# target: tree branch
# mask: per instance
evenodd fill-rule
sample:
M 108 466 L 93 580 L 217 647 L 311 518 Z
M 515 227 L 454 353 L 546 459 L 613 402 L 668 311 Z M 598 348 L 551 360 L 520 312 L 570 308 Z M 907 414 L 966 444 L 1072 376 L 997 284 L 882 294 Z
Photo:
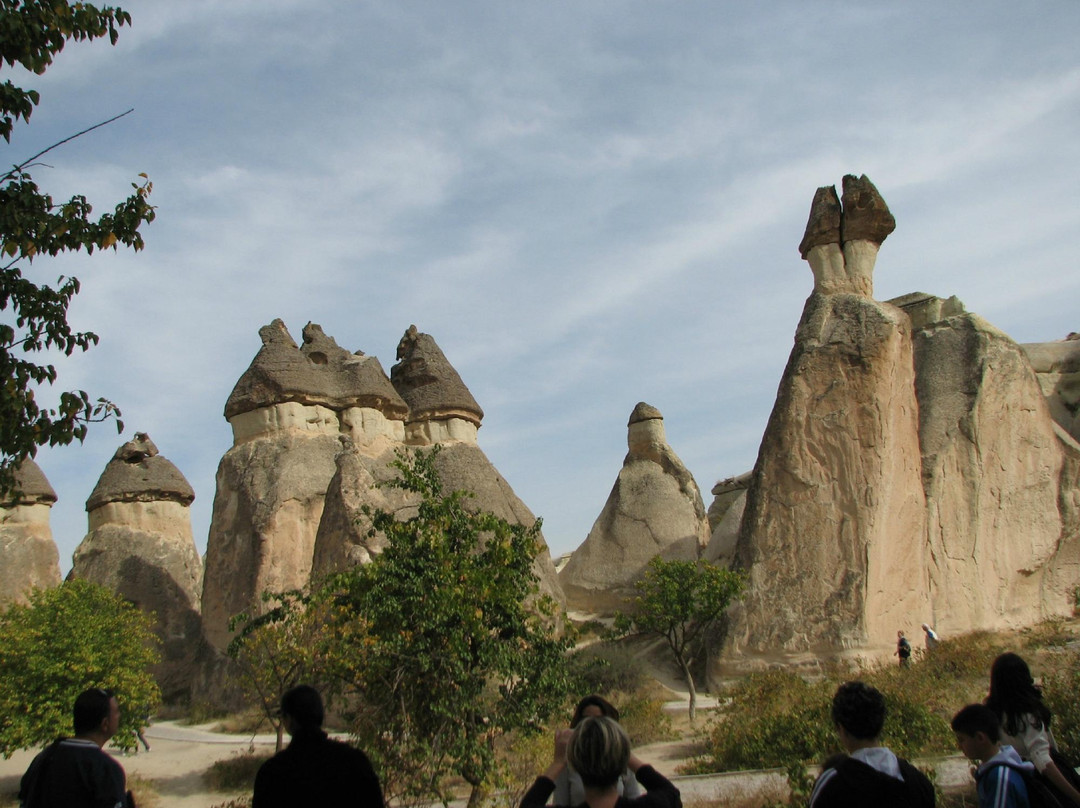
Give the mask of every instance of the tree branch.
M 124 112 L 81 131 L 57 142 L 29 158 L 21 163 L 14 166 L 12 170 L 6 173 L 3 177 L 3 182 L 13 178 L 16 174 L 22 171 L 34 161 L 41 157 L 50 151 L 64 144 L 126 116 L 134 111 L 134 107 Z

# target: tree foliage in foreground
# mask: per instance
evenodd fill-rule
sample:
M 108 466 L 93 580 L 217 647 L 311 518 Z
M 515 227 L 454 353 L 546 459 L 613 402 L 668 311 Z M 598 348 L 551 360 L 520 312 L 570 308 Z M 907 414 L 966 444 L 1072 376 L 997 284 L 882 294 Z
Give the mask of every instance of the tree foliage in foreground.
M 557 630 L 558 618 L 552 599 L 540 596 L 532 562 L 540 549 L 540 522 L 527 528 L 467 506 L 467 492 L 444 493 L 434 463 L 435 451 L 398 456 L 399 479 L 392 484 L 419 497 L 416 515 L 403 521 L 386 511 L 369 511 L 373 532 L 385 535 L 387 547 L 369 563 L 331 577 L 304 601 L 290 600 L 274 619 L 298 624 L 315 610 L 321 634 L 305 658 L 303 649 L 276 649 L 281 662 L 301 658 L 315 660 L 310 676 L 332 684 L 337 707 L 379 771 L 388 797 L 399 803 L 449 802 L 452 777 L 461 777 L 472 787 L 470 802 L 474 805 L 497 778 L 497 741 L 510 733 L 536 730 L 565 703 L 569 679 L 564 655 L 571 641 Z
M 88 349 L 99 341 L 95 333 L 72 331 L 67 318 L 69 304 L 81 287 L 77 278 L 60 276 L 53 285 L 42 279 L 34 260 L 67 252 L 124 247 L 138 251 L 144 246 L 139 227 L 154 220 L 154 210 L 147 200 L 152 187 L 144 175 L 133 185 L 133 193 L 109 212 L 96 217 L 86 197 L 78 194 L 59 202 L 38 187 L 29 170 L 48 166 L 38 160 L 59 143 L 18 161 L 0 178 L 0 497 L 12 489 L 14 468 L 25 458 L 35 456 L 38 446 L 67 444 L 85 437 L 87 424 L 120 414 L 111 403 L 99 398 L 95 403 L 85 391 L 62 392 L 56 406 L 40 406 L 35 394 L 42 385 L 53 385 L 58 375 L 54 365 L 35 361 L 38 352 L 54 350 L 67 355 Z M 34 74 L 43 74 L 68 41 L 87 41 L 105 37 L 115 45 L 120 27 L 130 24 L 130 15 L 121 9 L 59 0 L 3 0 L 0 4 L 0 70 L 19 66 Z M 20 88 L 9 78 L 0 84 L 0 134 L 9 145 L 17 122 L 27 123 L 41 98 L 36 90 Z
M 54 588 L 34 590 L 27 604 L 12 604 L 0 616 L 0 751 L 6 759 L 16 750 L 42 745 L 62 736 L 72 736 L 72 708 L 76 697 L 86 688 L 101 687 L 115 691 L 122 713 L 121 728 L 113 742 L 126 748 L 134 745 L 134 729 L 145 725 L 147 715 L 161 702 L 158 687 L 148 668 L 158 661 L 158 640 L 152 632 L 149 617 L 107 589 L 87 581 L 75 579 Z
M 739 573 L 704 562 L 667 560 L 657 556 L 650 562 L 643 577 L 635 585 L 639 594 L 633 601 L 634 611 L 629 615 L 617 615 L 616 631 L 623 633 L 654 634 L 664 639 L 686 682 L 689 694 L 689 715 L 692 720 L 696 714 L 696 689 L 691 667 L 701 650 L 705 634 L 744 589 L 746 580 Z

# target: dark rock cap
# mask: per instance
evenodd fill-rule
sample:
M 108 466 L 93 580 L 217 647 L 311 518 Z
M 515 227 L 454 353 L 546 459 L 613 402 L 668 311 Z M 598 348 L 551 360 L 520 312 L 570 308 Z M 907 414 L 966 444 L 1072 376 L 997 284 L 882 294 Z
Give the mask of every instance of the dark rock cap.
M 661 412 L 656 408 L 644 402 L 639 402 L 635 407 L 631 414 L 627 425 L 630 426 L 637 423 L 649 420 L 664 420 Z
M 352 353 L 342 348 L 316 324 L 310 323 L 303 329 L 303 347 L 298 347 L 280 318 L 258 330 L 264 344 L 249 367 L 237 382 L 226 404 L 225 417 L 229 419 L 238 414 L 279 403 L 293 401 L 308 405 L 320 405 L 337 410 L 353 407 L 367 407 L 378 410 L 391 419 L 404 420 L 408 411 L 407 405 L 394 389 L 377 359 L 359 352 Z
M 156 447 L 145 433 L 136 433 L 135 440 L 123 444 L 108 463 L 86 504 L 88 512 L 111 502 L 156 501 L 173 501 L 189 506 L 195 497 L 194 491 L 184 476 L 170 461 L 159 455 Z
M 808 221 L 799 249 L 801 256 L 805 260 L 812 247 L 840 242 L 841 204 L 834 185 L 817 188 L 814 196 Z
M 841 241 L 866 240 L 880 245 L 895 229 L 896 223 L 885 202 L 872 182 L 864 175 L 857 178 L 853 175 L 844 175 L 843 180 L 842 212 L 841 223 Z
M 460 417 L 479 426 L 483 416 L 482 410 L 432 337 L 418 331 L 415 325 L 411 325 L 400 340 L 397 350 L 397 362 L 391 369 L 391 380 L 394 387 L 408 405 L 410 422 L 431 420 L 449 417 Z
M 57 495 L 42 471 L 33 459 L 27 457 L 16 468 L 14 472 L 15 488 L 0 504 L 0 506 L 12 506 L 20 504 L 38 504 L 42 503 L 51 504 L 57 501 Z

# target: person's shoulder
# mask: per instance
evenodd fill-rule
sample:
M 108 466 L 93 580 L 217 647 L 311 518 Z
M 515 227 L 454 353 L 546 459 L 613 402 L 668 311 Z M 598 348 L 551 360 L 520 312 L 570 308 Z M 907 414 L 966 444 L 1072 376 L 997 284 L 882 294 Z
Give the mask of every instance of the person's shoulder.
M 922 771 L 906 760 L 898 757 L 897 759 L 904 782 L 907 786 L 910 797 L 913 801 L 909 803 L 914 808 L 924 807 L 931 808 L 935 803 L 935 793 L 933 784 L 928 776 Z

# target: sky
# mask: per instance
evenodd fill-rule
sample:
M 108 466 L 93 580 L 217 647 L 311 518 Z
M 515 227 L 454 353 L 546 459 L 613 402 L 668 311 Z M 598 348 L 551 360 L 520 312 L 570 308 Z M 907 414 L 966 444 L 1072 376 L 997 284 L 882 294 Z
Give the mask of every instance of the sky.
M 1055 341 L 1080 328 L 1080 2 L 888 2 L 391 2 L 283 0 L 133 0 L 118 42 L 70 43 L 42 77 L 4 68 L 0 74 L 41 93 L 41 104 L 5 148 L 8 164 L 131 107 L 134 113 L 50 152 L 33 178 L 58 200 L 79 192 L 105 212 L 146 172 L 158 218 L 144 229 L 146 250 L 38 260 L 27 272 L 39 282 L 75 274 L 83 284 L 69 319 L 101 340 L 90 352 L 56 360 L 60 389 L 81 388 L 118 404 L 127 430 L 98 424 L 83 445 L 41 450 L 37 459 L 59 496 L 50 521 L 65 573 L 87 529 L 85 502 L 117 446 L 144 430 L 197 492 L 191 516 L 197 548 L 205 552 L 218 462 L 232 444 L 223 404 L 260 347 L 258 328 L 281 317 L 297 342 L 307 321 L 319 323 L 342 347 L 375 355 L 389 374 L 398 341 L 410 324 L 433 336 L 485 411 L 478 443 L 523 501 L 540 517 L 552 555 L 570 552 L 586 539 L 626 456 L 626 421 L 639 400 L 662 411 L 670 445 L 692 471 L 708 506 L 715 481 L 752 469 L 813 274 L 797 253 L 815 189 L 864 172 L 875 183 L 898 222 L 877 259 L 874 297 L 882 300 L 915 291 L 959 299 L 1019 342 Z

